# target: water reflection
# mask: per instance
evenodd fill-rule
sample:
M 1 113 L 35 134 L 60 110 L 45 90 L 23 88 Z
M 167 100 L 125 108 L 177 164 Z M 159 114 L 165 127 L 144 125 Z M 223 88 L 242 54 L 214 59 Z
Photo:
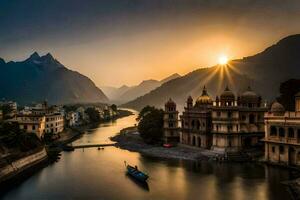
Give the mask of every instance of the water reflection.
M 128 151 L 112 147 L 108 147 L 101 151 L 96 148 L 82 149 L 78 149 L 73 152 L 63 152 L 61 158 L 58 163 L 53 164 L 42 170 L 20 185 L 4 195 L 3 199 L 117 199 L 115 200 L 134 199 L 142 200 L 151 199 L 157 199 L 161 200 L 168 199 L 182 200 L 187 199 L 195 199 L 212 200 L 221 199 L 227 200 L 260 199 L 264 200 L 269 199 L 289 199 L 289 195 L 281 181 L 287 180 L 292 178 L 292 174 L 287 170 L 255 164 L 222 163 L 208 162 L 210 161 L 193 162 L 178 160 L 167 160 L 143 156 L 138 153 Z M 107 138 L 117 133 L 120 129 L 135 123 L 136 116 L 132 116 L 115 121 L 117 122 L 112 125 L 102 125 L 84 136 L 76 142 L 83 143 L 90 141 L 94 143 L 110 141 Z M 141 185 L 126 175 L 126 170 L 124 164 L 124 160 L 133 165 L 137 165 L 140 169 L 150 175 L 147 186 Z

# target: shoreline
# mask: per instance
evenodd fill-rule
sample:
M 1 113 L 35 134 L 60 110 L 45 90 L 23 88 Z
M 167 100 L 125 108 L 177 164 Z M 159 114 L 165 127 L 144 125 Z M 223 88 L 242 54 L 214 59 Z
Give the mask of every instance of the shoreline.
M 112 141 L 116 142 L 115 147 L 133 152 L 137 152 L 143 155 L 163 159 L 172 159 L 194 161 L 201 161 L 203 160 L 217 162 L 228 162 L 228 161 L 224 161 L 216 160 L 215 158 L 217 154 L 210 150 L 200 149 L 198 148 L 188 147 L 180 145 L 175 147 L 169 148 L 165 148 L 161 146 L 157 145 L 150 145 L 143 142 L 136 129 L 136 127 L 129 127 L 120 131 L 120 133 L 110 138 Z M 300 200 L 300 176 L 292 180 L 289 180 L 283 183 L 289 191 L 292 198 L 296 200 Z M 245 161 L 248 162 L 269 165 L 285 169 L 293 170 L 299 173 L 300 169 L 295 167 L 285 166 L 273 163 L 267 163 L 261 160 L 256 159 Z M 235 161 L 230 161 L 230 162 L 234 162 L 239 163 Z
M 95 127 L 104 122 L 103 121 L 95 123 L 91 123 L 73 128 L 68 128 L 60 134 L 63 135 L 58 139 L 54 141 L 47 145 L 44 145 L 43 149 L 46 153 L 44 154 L 46 155 L 43 159 L 35 161 L 29 163 L 21 169 L 18 169 L 7 176 L 1 178 L 0 183 L 1 189 L 0 187 L 1 194 L 5 193 L 8 190 L 20 184 L 24 181 L 29 178 L 37 172 L 50 165 L 54 163 L 60 159 L 61 152 L 63 151 L 63 146 L 68 144 L 76 140 L 82 136 L 88 129 Z M 122 114 L 111 119 L 112 120 L 115 120 L 132 115 L 133 113 L 127 110 L 123 110 Z M 12 162 L 16 162 L 25 158 L 27 157 L 20 157 L 19 159 Z M 33 156 L 40 152 L 36 152 L 29 155 L 29 156 Z M 7 164 L 5 167 L 12 165 L 13 164 Z M 35 149 L 31 151 L 36 151 Z

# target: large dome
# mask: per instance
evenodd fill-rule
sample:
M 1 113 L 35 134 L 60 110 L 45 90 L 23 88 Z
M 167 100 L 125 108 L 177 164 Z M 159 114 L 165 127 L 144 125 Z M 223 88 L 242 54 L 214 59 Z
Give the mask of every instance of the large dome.
M 258 103 L 260 98 L 260 96 L 255 93 L 249 86 L 246 91 L 241 95 L 241 101 L 247 103 Z
M 271 108 L 271 112 L 276 113 L 284 113 L 285 111 L 285 109 L 283 105 L 276 101 L 272 104 Z
M 229 86 L 227 86 L 222 94 L 220 95 L 220 99 L 221 101 L 226 100 L 234 100 L 235 99 L 235 95 L 234 94 L 228 87 Z
M 202 95 L 197 98 L 195 106 L 196 104 L 196 106 L 199 105 L 203 105 L 212 104 L 213 102 L 213 101 L 210 96 L 209 96 L 205 87 L 205 85 L 202 92 Z

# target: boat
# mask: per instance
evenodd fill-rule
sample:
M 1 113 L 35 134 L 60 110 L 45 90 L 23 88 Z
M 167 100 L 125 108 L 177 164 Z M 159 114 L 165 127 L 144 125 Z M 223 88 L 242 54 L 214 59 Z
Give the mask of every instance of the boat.
M 138 180 L 142 182 L 148 181 L 146 180 L 150 177 L 147 174 L 139 170 L 138 170 L 137 166 L 134 167 L 128 164 L 127 165 L 125 161 L 125 164 L 127 171 L 128 174 L 137 180 Z

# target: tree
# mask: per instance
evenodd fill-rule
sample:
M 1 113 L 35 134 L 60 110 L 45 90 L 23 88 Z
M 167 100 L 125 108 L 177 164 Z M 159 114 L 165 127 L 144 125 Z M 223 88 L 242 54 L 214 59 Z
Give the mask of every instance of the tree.
M 1 143 L 5 145 L 8 148 L 18 148 L 22 151 L 27 151 L 35 148 L 41 145 L 42 145 L 38 137 L 33 133 L 27 133 L 22 130 L 19 129 L 19 124 L 15 123 L 6 122 L 1 124 L 0 129 L 0 137 Z
M 89 118 L 91 121 L 92 122 L 100 122 L 101 119 L 100 118 L 99 112 L 94 108 L 92 107 L 88 107 L 90 108 L 87 108 L 85 112 L 86 112 L 89 117 Z
M 146 143 L 160 143 L 163 135 L 163 114 L 164 114 L 163 110 L 154 108 L 155 107 L 149 107 L 144 109 L 147 110 L 147 114 L 142 115 L 144 116 L 140 119 L 138 126 L 138 130 L 141 136 Z
M 142 109 L 139 114 L 136 120 L 139 121 L 145 116 L 155 110 L 157 109 L 153 106 L 150 106 L 148 105 Z
M 1 106 L 0 105 L 0 110 L 2 110 L 4 119 L 6 119 L 8 114 L 10 114 L 12 111 L 12 109 L 10 105 L 6 104 L 5 104 Z
M 113 104 L 110 106 L 113 111 L 117 112 L 117 106 L 114 104 Z
M 295 97 L 296 93 L 300 92 L 300 80 L 298 79 L 291 79 L 280 84 L 280 95 L 277 99 L 285 108 L 286 110 L 290 111 L 294 111 L 295 109 Z

